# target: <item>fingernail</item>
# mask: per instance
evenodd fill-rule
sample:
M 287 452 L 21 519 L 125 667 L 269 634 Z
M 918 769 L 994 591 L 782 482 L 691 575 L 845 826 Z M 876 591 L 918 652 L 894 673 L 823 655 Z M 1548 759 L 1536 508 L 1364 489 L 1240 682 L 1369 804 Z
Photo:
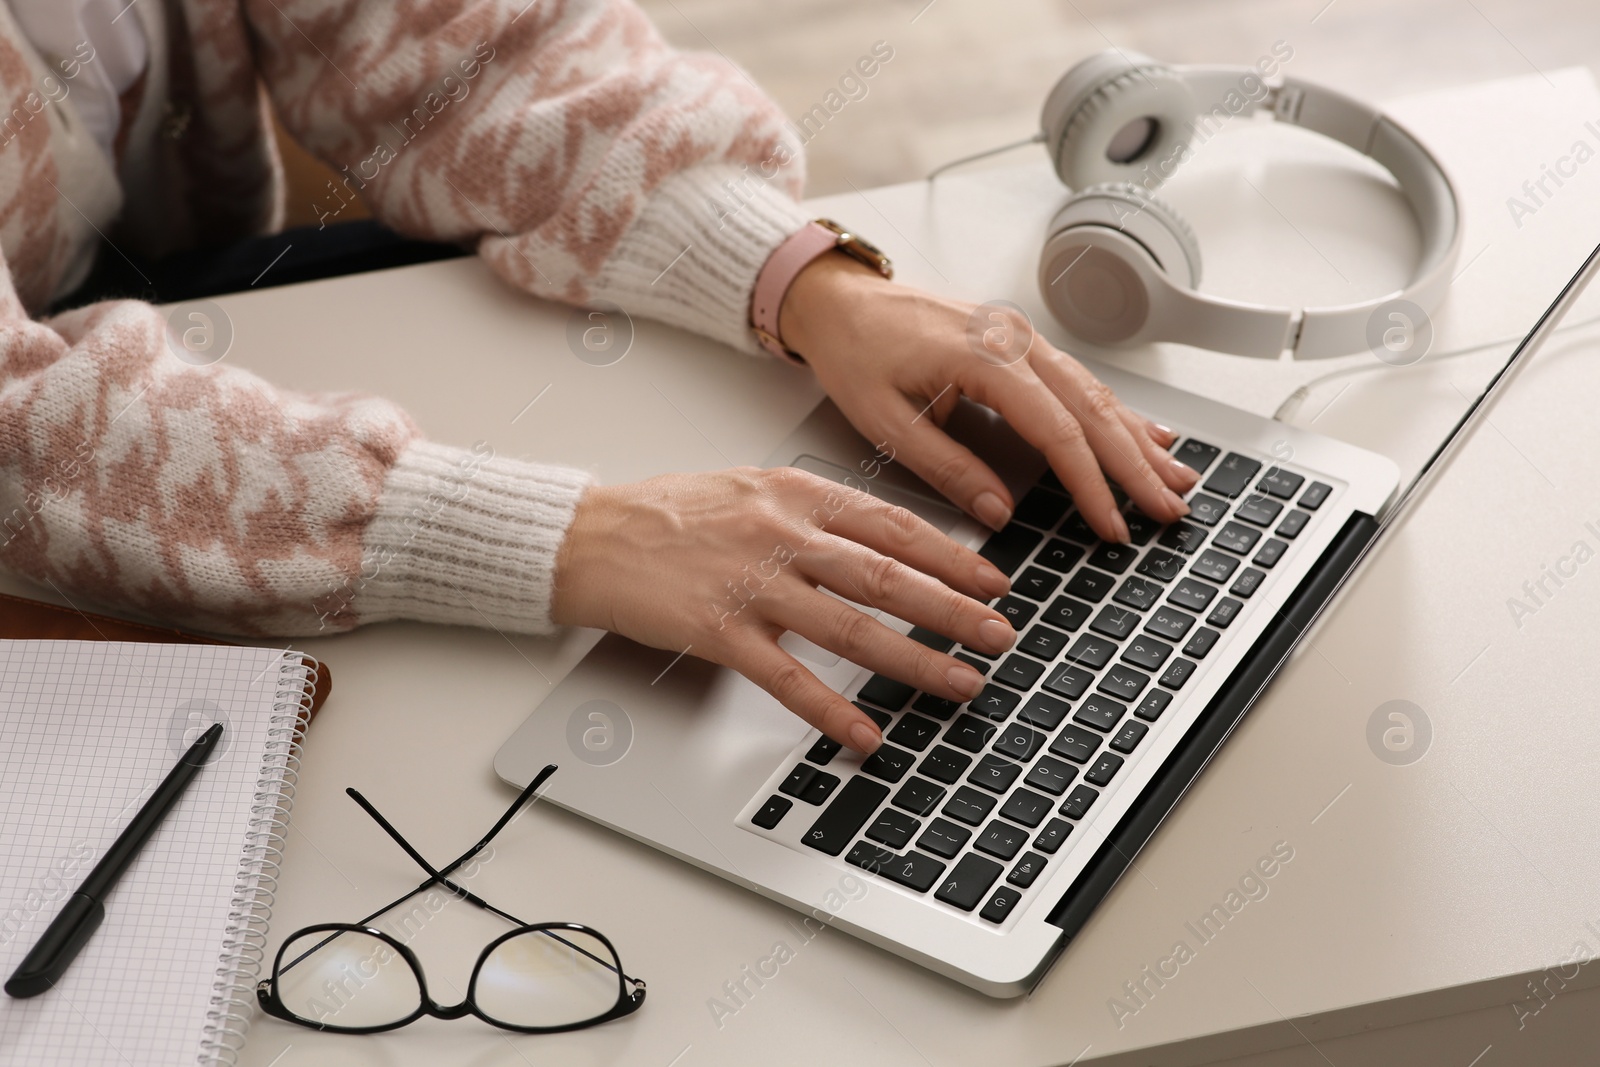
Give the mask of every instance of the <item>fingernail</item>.
M 1180 517 L 1190 513 L 1190 509 L 1185 501 L 1170 489 L 1163 489 L 1163 497 L 1176 516 Z
M 1198 480 L 1199 474 L 1190 467 L 1174 457 L 1169 459 L 1170 466 L 1188 486 L 1192 487 Z
M 979 623 L 978 633 L 984 644 L 989 650 L 996 653 L 1005 651 L 1011 647 L 1016 638 L 1016 631 L 1008 624 L 996 619 L 986 619 Z
M 1174 430 L 1162 424 L 1158 423 L 1152 422 L 1152 426 L 1162 435 L 1170 440 L 1175 439 L 1177 435 Z
M 1119 543 L 1126 543 L 1130 541 L 1131 535 L 1126 522 L 1120 511 L 1111 511 L 1109 523 L 1113 531 L 1113 539 Z
M 977 572 L 977 583 L 989 596 L 1000 596 L 1009 592 L 1010 583 L 1006 576 L 995 567 L 987 562 L 983 562 L 979 566 Z
M 858 722 L 850 726 L 849 733 L 852 747 L 867 755 L 871 754 L 882 744 L 882 737 L 878 730 L 868 723 Z
M 962 664 L 949 669 L 946 674 L 947 680 L 953 689 L 963 696 L 969 699 L 976 696 L 984 686 L 983 676 L 969 666 Z
M 997 494 L 985 491 L 974 500 L 973 509 L 978 518 L 991 528 L 998 531 L 1009 522 L 1012 512 Z

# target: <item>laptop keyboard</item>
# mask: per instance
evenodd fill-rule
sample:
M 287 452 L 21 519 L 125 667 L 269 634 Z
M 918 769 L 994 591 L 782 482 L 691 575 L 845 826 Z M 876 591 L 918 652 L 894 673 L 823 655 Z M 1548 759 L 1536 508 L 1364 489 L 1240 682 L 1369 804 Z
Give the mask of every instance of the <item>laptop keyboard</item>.
M 1192 515 L 1166 527 L 1125 506 L 1131 544 L 1102 543 L 1072 506 L 1059 480 L 1049 471 L 1019 502 L 1011 524 L 991 536 L 979 553 L 1012 578 L 1012 592 L 993 603 L 1020 634 L 1011 652 L 992 657 L 917 627 L 909 636 L 972 665 L 990 681 L 969 703 L 944 699 L 878 674 L 861 685 L 854 702 L 883 729 L 885 743 L 857 766 L 834 762 L 841 745 L 823 736 L 810 743 L 751 821 L 770 831 L 789 819 L 802 823 L 801 843 L 990 923 L 1003 924 L 1164 718 L 1276 566 L 1281 564 L 1333 490 L 1327 483 L 1186 437 L 1173 452 L 1203 477 L 1188 499 Z

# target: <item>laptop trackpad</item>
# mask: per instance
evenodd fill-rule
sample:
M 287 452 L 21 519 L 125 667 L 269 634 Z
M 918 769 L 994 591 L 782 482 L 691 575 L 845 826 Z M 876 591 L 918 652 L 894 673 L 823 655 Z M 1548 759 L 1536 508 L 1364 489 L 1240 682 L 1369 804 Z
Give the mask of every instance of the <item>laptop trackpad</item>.
M 946 535 L 965 517 L 963 513 L 944 501 L 890 484 L 882 478 L 870 479 L 857 472 L 809 454 L 801 454 L 791 461 L 788 465 L 853 488 L 865 491 L 888 503 L 905 508 L 927 521 Z

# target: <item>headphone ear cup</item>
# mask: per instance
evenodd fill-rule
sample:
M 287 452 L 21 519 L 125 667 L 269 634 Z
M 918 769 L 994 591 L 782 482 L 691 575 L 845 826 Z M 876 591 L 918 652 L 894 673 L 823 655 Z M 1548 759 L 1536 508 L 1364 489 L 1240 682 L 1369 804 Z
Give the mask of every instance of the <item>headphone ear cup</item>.
M 1074 190 L 1105 182 L 1138 181 L 1151 188 L 1167 178 L 1187 153 L 1197 106 L 1187 82 L 1174 70 L 1144 55 L 1107 50 L 1079 62 L 1061 78 L 1046 99 L 1040 122 L 1055 171 L 1066 186 Z

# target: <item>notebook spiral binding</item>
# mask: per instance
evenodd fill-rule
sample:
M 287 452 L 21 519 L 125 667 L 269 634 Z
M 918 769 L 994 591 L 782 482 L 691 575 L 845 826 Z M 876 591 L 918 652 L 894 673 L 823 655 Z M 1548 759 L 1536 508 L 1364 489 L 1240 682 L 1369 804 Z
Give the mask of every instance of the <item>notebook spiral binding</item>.
M 297 653 L 287 656 L 279 671 L 278 688 L 265 759 L 254 798 L 250 831 L 240 859 L 227 930 L 202 1038 L 200 1064 L 233 1067 L 244 1042 L 254 1005 L 253 989 L 264 959 L 268 924 L 272 913 L 289 814 L 293 804 L 300 760 L 300 746 L 320 665 L 314 658 Z

